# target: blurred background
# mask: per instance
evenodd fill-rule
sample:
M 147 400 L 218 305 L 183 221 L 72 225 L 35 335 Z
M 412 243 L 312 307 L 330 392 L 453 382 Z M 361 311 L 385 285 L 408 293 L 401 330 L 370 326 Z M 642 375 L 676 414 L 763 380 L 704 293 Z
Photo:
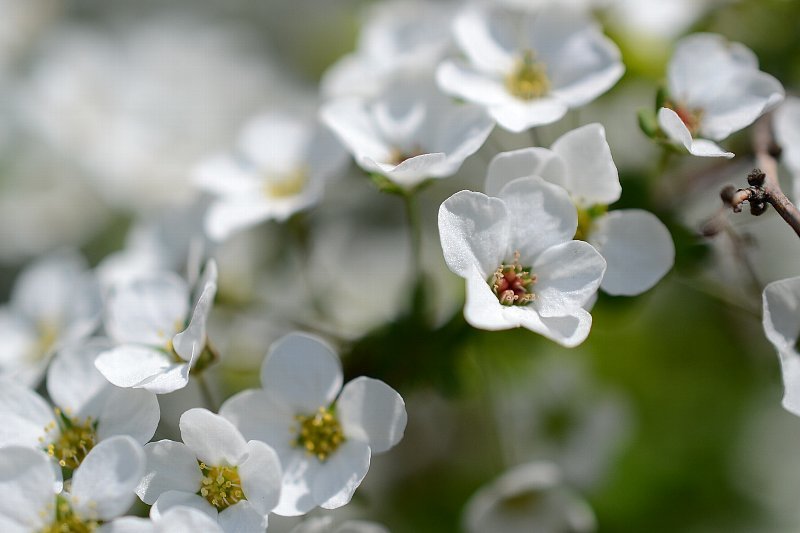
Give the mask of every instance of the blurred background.
M 258 384 L 258 368 L 272 340 L 295 328 L 325 334 L 341 351 L 347 379 L 363 374 L 385 380 L 405 397 L 410 420 L 404 440 L 391 452 L 377 457 L 352 503 L 333 515 L 376 520 L 396 533 L 464 531 L 466 502 L 480 489 L 514 466 L 541 460 L 558 467 L 563 488 L 594 511 L 597 532 L 784 532 L 800 531 L 800 420 L 781 409 L 782 386 L 777 356 L 762 334 L 760 292 L 768 281 L 800 274 L 800 242 L 772 211 L 761 217 L 727 214 L 731 226 L 713 238 L 700 237 L 699 227 L 719 209 L 718 191 L 726 182 L 740 185 L 753 165 L 748 129 L 726 141 L 737 157 L 724 162 L 674 157 L 664 172 L 658 170 L 659 151 L 637 128 L 636 111 L 652 105 L 676 38 L 694 31 L 713 31 L 753 48 L 764 70 L 777 77 L 792 95 L 800 85 L 800 2 L 790 0 L 692 1 L 582 1 L 621 49 L 627 74 L 607 95 L 538 132 L 543 147 L 578 124 L 603 122 L 624 189 L 617 206 L 652 210 L 669 227 L 676 245 L 676 266 L 658 286 L 637 298 L 599 296 L 590 338 L 570 351 L 527 331 L 481 332 L 462 325 L 463 281 L 444 267 L 435 221 L 439 204 L 456 190 L 481 190 L 488 161 L 499 151 L 530 145 L 530 138 L 497 131 L 454 177 L 441 180 L 421 193 L 426 298 L 432 317 L 426 321 L 404 312 L 409 298 L 409 249 L 401 201 L 381 192 L 352 164 L 327 191 L 324 201 L 296 221 L 263 224 L 207 249 L 220 263 L 220 291 L 209 327 L 224 359 L 212 373 L 219 398 Z M 180 269 L 191 239 L 202 232 L 201 217 L 207 201 L 189 180 L 202 158 L 231 147 L 246 120 L 268 109 L 312 114 L 320 103 L 319 84 L 327 68 L 356 48 L 362 26 L 380 0 L 216 0 L 120 1 L 0 0 L 0 301 L 7 301 L 18 273 L 35 258 L 66 247 L 80 249 L 93 267 L 136 248 L 136 242 L 157 242 L 166 265 Z M 198 399 L 196 389 L 162 396 L 163 435 L 170 436 L 180 413 Z M 297 521 L 274 518 L 269 531 L 287 529 Z

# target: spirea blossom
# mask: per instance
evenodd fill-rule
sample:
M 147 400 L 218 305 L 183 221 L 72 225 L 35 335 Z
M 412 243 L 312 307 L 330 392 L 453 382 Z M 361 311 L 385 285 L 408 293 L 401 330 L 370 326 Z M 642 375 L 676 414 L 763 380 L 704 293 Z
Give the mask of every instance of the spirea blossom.
M 781 365 L 785 392 L 784 390 L 783 404 L 784 408 L 796 415 L 800 416 L 800 354 L 796 345 L 800 339 L 800 277 L 795 277 L 773 282 L 767 285 L 763 292 L 763 325 L 767 339 L 773 344 L 778 353 Z
M 367 472 L 372 454 L 385 452 L 399 442 L 403 435 L 407 418 L 403 400 L 397 392 L 381 381 L 365 377 L 359 377 L 342 386 L 343 378 L 339 361 L 332 349 L 318 338 L 306 334 L 292 333 L 273 344 L 261 369 L 262 390 L 248 390 L 235 395 L 223 404 L 220 413 L 235 424 L 246 437 L 264 441 L 275 449 L 283 467 L 281 499 L 273 512 L 286 516 L 301 515 L 318 506 L 328 509 L 338 508 L 348 503 Z
M 495 196 L 506 183 L 523 176 L 538 176 L 567 190 L 578 211 L 578 228 L 576 237 L 591 243 L 605 257 L 608 267 L 601 283 L 602 290 L 614 295 L 636 295 L 652 287 L 667 273 L 674 261 L 675 250 L 669 231 L 655 215 L 640 209 L 627 209 L 608 211 L 608 207 L 621 197 L 621 188 L 617 171 L 606 139 L 604 126 L 594 123 L 568 132 L 554 142 L 550 149 L 532 147 L 498 154 L 491 162 L 487 172 L 486 193 Z
M 445 200 L 439 210 L 439 232 L 445 260 L 450 270 L 466 279 L 465 319 L 474 327 L 490 330 L 501 330 L 522 326 L 569 347 L 578 345 L 588 336 L 592 319 L 584 307 L 593 297 L 599 286 L 606 268 L 606 261 L 590 244 L 572 239 L 578 226 L 577 212 L 566 191 L 537 177 L 523 177 L 509 182 L 499 190 L 495 198 L 477 192 L 462 191 Z
M 515 132 L 556 121 L 565 115 L 568 109 L 585 105 L 613 86 L 625 71 L 617 47 L 603 35 L 599 27 L 582 13 L 551 4 L 537 12 L 508 10 L 500 7 L 473 6 L 464 10 L 456 19 L 453 27 L 456 40 L 468 61 L 449 60 L 442 63 L 437 70 L 437 81 L 442 90 L 454 96 L 484 106 L 502 128 Z
M 693 155 L 705 157 L 733 157 L 733 153 L 724 150 L 714 142 L 722 140 L 753 123 L 760 115 L 777 105 L 784 98 L 784 89 L 778 80 L 758 69 L 758 60 L 754 53 L 742 44 L 728 42 L 721 35 L 700 33 L 688 36 L 678 42 L 668 68 L 668 98 L 665 104 L 658 112 L 658 122 L 662 130 L 672 142 L 683 146 Z
M 216 292 L 217 267 L 213 260 L 206 265 L 203 276 L 193 291 L 184 279 L 170 271 L 150 274 L 119 287 L 110 294 L 106 306 L 105 325 L 108 335 L 119 345 L 100 354 L 96 361 L 97 369 L 112 383 L 120 387 L 142 388 L 158 394 L 168 393 L 184 387 L 188 382 L 189 374 L 207 348 L 206 323 Z

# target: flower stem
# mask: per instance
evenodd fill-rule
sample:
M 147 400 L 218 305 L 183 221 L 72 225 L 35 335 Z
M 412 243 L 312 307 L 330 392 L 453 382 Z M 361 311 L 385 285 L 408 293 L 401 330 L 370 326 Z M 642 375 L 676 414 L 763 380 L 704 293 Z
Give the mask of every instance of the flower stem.
M 204 403 L 209 410 L 216 413 L 219 407 L 216 401 L 208 383 L 203 373 L 194 374 Z
M 411 283 L 413 298 L 413 312 L 421 312 L 424 304 L 421 300 L 419 292 L 423 289 L 421 286 L 423 282 L 422 249 L 422 230 L 417 198 L 415 189 L 402 194 L 408 226 L 410 244 L 411 260 Z

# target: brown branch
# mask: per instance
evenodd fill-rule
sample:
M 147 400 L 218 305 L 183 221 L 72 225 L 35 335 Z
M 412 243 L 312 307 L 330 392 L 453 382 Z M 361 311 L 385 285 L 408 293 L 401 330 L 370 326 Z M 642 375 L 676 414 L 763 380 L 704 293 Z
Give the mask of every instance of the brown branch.
M 742 189 L 736 189 L 732 186 L 728 186 L 722 190 L 721 197 L 725 205 L 729 207 L 735 212 L 741 212 L 743 202 L 749 202 L 751 214 L 758 216 L 766 211 L 768 205 L 772 205 L 778 213 L 800 238 L 800 211 L 789 200 L 783 192 L 778 181 L 777 161 L 773 155 L 775 149 L 770 124 L 770 115 L 766 115 L 759 120 L 754 127 L 753 145 L 757 163 L 760 167 L 754 170 L 747 176 L 749 187 Z

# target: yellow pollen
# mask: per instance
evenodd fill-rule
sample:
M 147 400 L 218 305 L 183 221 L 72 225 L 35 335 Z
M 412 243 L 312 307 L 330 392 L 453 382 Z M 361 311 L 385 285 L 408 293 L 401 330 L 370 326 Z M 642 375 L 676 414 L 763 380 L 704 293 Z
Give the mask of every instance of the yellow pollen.
M 67 501 L 60 495 L 56 497 L 55 511 L 56 509 L 56 520 L 38 532 L 41 533 L 91 533 L 97 530 L 99 526 L 99 522 L 95 520 L 84 520 L 75 513 Z
M 41 321 L 36 324 L 37 339 L 29 354 L 29 358 L 35 361 L 41 360 L 48 354 L 55 344 L 58 338 L 58 328 L 56 324 L 50 321 Z
M 548 93 L 550 88 L 550 82 L 546 74 L 546 68 L 544 64 L 535 60 L 535 56 L 532 50 L 526 50 L 523 55 L 522 59 L 517 60 L 513 70 L 506 76 L 505 83 L 507 90 L 514 96 L 523 100 L 530 100 L 541 97 Z
M 299 426 L 293 429 L 297 434 L 294 445 L 305 449 L 308 454 L 316 457 L 320 462 L 324 462 L 346 439 L 338 419 L 332 411 L 324 407 L 320 407 L 316 413 L 309 415 L 299 415 L 295 416 Z
M 204 498 L 219 511 L 221 511 L 241 501 L 246 499 L 242 489 L 237 467 L 221 466 L 209 466 L 202 462 L 198 462 L 203 477 L 201 481 L 202 485 L 198 494 Z
M 577 240 L 587 240 L 596 219 L 607 212 L 609 208 L 605 205 L 598 204 L 585 208 L 578 208 L 578 225 L 574 239 Z
M 531 272 L 531 267 L 523 267 L 520 263 L 520 252 L 515 250 L 513 263 L 509 264 L 501 264 L 490 277 L 487 281 L 501 304 L 505 306 L 526 306 L 536 298 L 533 290 L 533 286 L 537 281 L 537 276 Z
M 51 422 L 44 428 L 46 433 L 54 432 L 58 427 L 59 433 L 54 439 L 41 439 L 41 441 L 52 440 L 45 448 L 46 453 L 57 461 L 61 467 L 73 470 L 77 468 L 96 443 L 97 436 L 96 431 L 96 423 L 90 416 L 82 421 L 76 417 L 70 417 L 57 408 L 54 409 L 58 424 Z
M 301 167 L 290 172 L 279 175 L 270 174 L 264 178 L 264 192 L 267 197 L 275 199 L 285 198 L 297 195 L 302 192 L 306 185 L 308 179 L 306 170 Z

